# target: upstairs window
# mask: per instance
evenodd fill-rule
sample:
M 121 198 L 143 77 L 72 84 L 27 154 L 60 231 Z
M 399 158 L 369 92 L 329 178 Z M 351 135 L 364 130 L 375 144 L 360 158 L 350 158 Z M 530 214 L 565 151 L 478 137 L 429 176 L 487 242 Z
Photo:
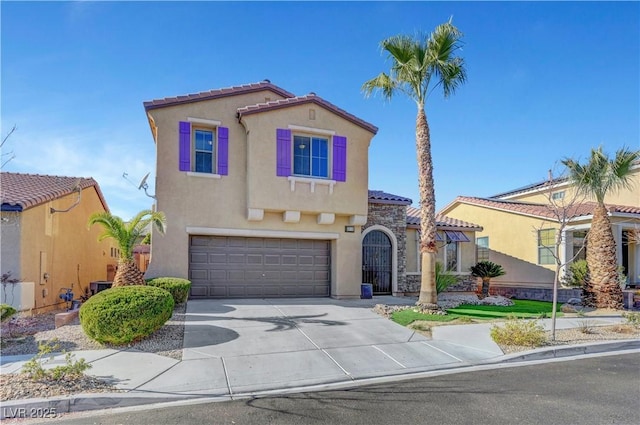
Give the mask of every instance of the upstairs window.
M 294 140 L 293 147 L 294 159 L 293 174 L 296 175 L 323 178 L 328 178 L 328 158 L 329 154 L 328 139 L 319 137 L 294 135 L 293 140 Z
M 215 155 L 214 140 L 215 142 L 215 130 L 194 129 L 193 133 L 194 153 L 194 164 L 193 171 L 205 173 L 214 173 Z
M 333 135 L 329 136 L 297 134 L 293 135 L 291 129 L 276 129 L 276 175 L 281 177 L 296 176 L 302 176 L 321 179 L 331 179 L 341 183 L 347 180 L 347 140 L 346 136 Z
M 190 121 L 181 121 L 179 125 L 179 171 L 224 175 L 228 175 L 228 128 L 220 126 L 208 126 L 209 120 L 199 120 L 195 122 L 199 125 L 204 124 L 208 125 L 195 127 Z

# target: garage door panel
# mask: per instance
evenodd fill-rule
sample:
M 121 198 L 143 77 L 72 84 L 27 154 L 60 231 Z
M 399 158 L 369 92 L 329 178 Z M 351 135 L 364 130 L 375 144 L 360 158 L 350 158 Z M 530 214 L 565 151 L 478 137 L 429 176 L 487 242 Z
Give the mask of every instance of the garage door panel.
M 192 236 L 190 250 L 190 275 L 192 282 L 191 297 L 196 298 L 261 297 L 330 296 L 330 241 L 263 238 Z

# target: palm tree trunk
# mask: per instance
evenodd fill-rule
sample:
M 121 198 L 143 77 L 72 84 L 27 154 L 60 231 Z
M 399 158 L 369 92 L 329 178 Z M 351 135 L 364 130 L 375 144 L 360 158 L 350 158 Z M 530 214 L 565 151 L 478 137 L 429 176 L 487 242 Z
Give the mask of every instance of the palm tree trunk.
M 436 254 L 437 250 L 436 241 L 435 202 L 435 194 L 433 176 L 433 165 L 431 153 L 429 126 L 423 104 L 419 105 L 416 123 L 416 143 L 418 167 L 421 220 L 421 241 L 420 245 L 421 257 L 421 286 L 418 304 L 425 307 L 437 307 L 437 295 L 435 273 Z
M 623 305 L 623 294 L 618 282 L 618 266 L 616 254 L 616 246 L 606 208 L 603 204 L 597 204 L 594 211 L 591 228 L 588 234 L 586 253 L 588 268 L 587 282 L 585 286 L 585 304 L 591 307 L 621 309 Z
M 489 296 L 490 290 L 490 278 L 485 277 L 483 278 L 482 279 L 482 287 L 481 298 L 483 298 L 483 299 Z
M 118 263 L 118 267 L 114 279 L 112 287 L 132 285 L 145 285 L 146 283 L 143 273 L 141 272 L 133 259 L 124 259 L 120 258 Z

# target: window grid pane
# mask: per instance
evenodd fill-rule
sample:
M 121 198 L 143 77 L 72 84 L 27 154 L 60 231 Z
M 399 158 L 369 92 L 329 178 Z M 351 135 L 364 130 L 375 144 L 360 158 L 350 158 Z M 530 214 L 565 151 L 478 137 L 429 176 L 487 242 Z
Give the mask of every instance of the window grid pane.
M 327 178 L 328 174 L 328 140 L 317 137 L 294 136 L 294 174 L 315 177 Z
M 554 253 L 555 245 L 555 229 L 546 229 L 538 231 L 538 264 L 544 265 L 553 264 L 555 263 Z
M 213 173 L 214 169 L 213 165 L 215 160 L 214 149 L 215 132 L 212 130 L 206 130 L 196 129 L 194 132 L 194 143 L 195 149 L 194 172 Z

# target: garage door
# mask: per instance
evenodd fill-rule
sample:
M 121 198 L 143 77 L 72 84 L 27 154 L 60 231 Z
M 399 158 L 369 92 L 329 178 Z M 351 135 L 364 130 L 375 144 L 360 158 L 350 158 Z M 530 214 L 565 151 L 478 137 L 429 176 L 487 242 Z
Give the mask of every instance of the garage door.
M 330 241 L 320 240 L 309 240 L 204 236 L 191 236 L 189 273 L 192 283 L 191 298 L 238 298 L 261 297 L 325 297 L 330 295 Z

